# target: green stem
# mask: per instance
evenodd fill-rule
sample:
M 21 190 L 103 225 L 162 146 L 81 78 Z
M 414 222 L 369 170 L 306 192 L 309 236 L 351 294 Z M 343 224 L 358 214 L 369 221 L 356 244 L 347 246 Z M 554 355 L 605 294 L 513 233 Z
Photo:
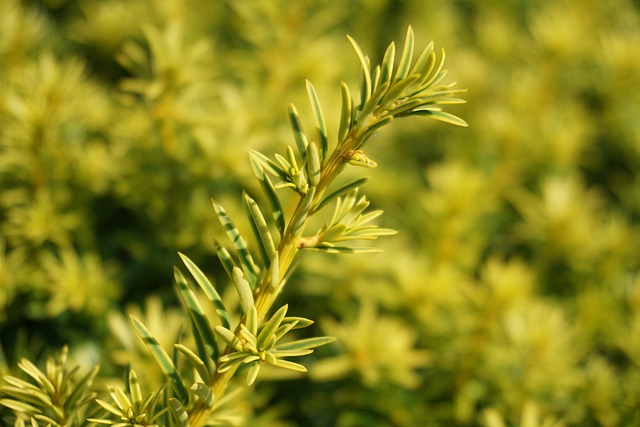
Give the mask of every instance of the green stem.
M 300 250 L 300 241 L 309 219 L 315 212 L 315 208 L 320 203 L 325 192 L 330 185 L 340 173 L 348 162 L 346 154 L 362 145 L 362 138 L 368 128 L 355 124 L 352 128 L 345 139 L 335 148 L 323 166 L 320 179 L 314 190 L 309 192 L 306 196 L 301 197 L 284 233 L 277 249 L 278 257 L 278 282 L 285 278 Z M 267 271 L 263 276 L 255 291 L 254 299 L 259 323 L 263 320 L 273 305 L 280 291 L 280 285 L 275 290 L 272 284 L 271 274 Z M 229 381 L 233 378 L 237 366 L 227 371 L 214 374 L 209 384 L 217 400 L 223 396 Z M 200 427 L 206 420 L 207 408 L 199 400 L 189 412 L 190 427 Z M 234 350 L 228 346 L 222 354 L 227 354 Z M 375 121 L 372 113 L 365 118 Z M 239 330 L 243 319 L 236 329 L 236 334 Z M 310 201 L 306 197 L 313 197 Z

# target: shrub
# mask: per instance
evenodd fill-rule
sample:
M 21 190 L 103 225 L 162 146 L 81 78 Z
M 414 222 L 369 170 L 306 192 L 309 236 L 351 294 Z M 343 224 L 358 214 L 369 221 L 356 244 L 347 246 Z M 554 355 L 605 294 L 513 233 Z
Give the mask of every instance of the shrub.
M 198 322 L 209 318 L 219 354 L 239 379 L 211 402 L 221 424 L 333 426 L 542 425 L 623 426 L 639 424 L 638 264 L 637 127 L 639 10 L 630 0 L 515 2 L 312 1 L 254 0 L 245 2 L 48 0 L 44 2 L 10 0 L 0 3 L 0 327 L 3 352 L 0 418 L 7 424 L 30 422 L 27 414 L 39 414 L 40 425 L 60 414 L 41 402 L 49 384 L 65 402 L 66 425 L 80 425 L 130 405 L 161 423 L 172 423 L 197 400 L 208 402 L 207 388 L 189 385 L 213 374 L 211 333 Z M 389 64 L 388 40 L 399 39 L 411 23 L 417 47 L 432 39 L 447 46 L 447 66 L 466 89 L 467 104 L 450 108 L 471 125 L 465 130 L 422 120 L 396 120 L 378 132 L 361 152 L 351 148 L 335 188 L 352 182 L 359 194 L 344 192 L 312 217 L 302 220 L 298 200 L 307 200 L 314 214 L 320 196 L 305 197 L 327 170 L 331 150 L 345 135 L 341 79 L 355 96 L 352 113 L 362 106 L 357 70 L 362 65 L 343 36 L 351 33 L 365 52 L 374 52 L 370 64 Z M 318 322 L 291 332 L 294 341 L 277 341 L 281 351 L 308 352 L 292 342 L 328 335 L 338 339 L 301 359 L 309 374 L 255 363 L 273 357 L 235 344 L 235 326 L 243 321 L 247 343 L 269 319 L 285 328 L 308 323 L 301 316 Z M 275 304 L 251 278 L 251 264 L 236 244 L 227 244 L 228 217 L 244 237 L 256 268 L 267 272 L 282 232 L 281 217 L 306 228 L 291 250 L 304 246 L 305 260 L 293 270 L 278 252 L 279 277 L 291 272 Z M 375 243 L 384 252 L 341 256 L 312 251 L 339 252 L 341 233 L 353 232 L 363 207 L 385 212 L 383 225 L 400 233 Z M 173 364 L 187 385 L 181 398 L 180 385 L 162 385 Z M 269 181 L 291 187 L 276 190 L 283 215 L 275 218 Z M 138 336 L 148 332 L 159 344 L 150 352 Z M 216 288 L 215 306 L 199 268 Z M 330 143 L 324 156 L 322 128 Z M 257 374 L 255 387 L 243 385 Z M 259 308 L 253 314 L 249 292 Z M 224 354 L 227 344 L 239 352 Z M 399 44 L 395 65 L 402 63 Z

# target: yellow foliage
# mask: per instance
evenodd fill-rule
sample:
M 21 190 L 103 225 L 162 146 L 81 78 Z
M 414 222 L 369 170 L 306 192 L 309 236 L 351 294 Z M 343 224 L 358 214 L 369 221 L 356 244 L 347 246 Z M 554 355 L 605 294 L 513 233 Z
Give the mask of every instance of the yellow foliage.
M 0 1 L 0 346 L 0 369 L 5 371 L 21 357 L 36 359 L 36 348 L 70 345 L 71 353 L 95 349 L 103 367 L 97 382 L 111 383 L 129 363 L 151 389 L 162 383 L 163 375 L 132 330 L 126 314 L 139 318 L 172 357 L 176 340 L 193 345 L 189 322 L 171 289 L 171 265 L 180 263 L 176 252 L 189 253 L 221 292 L 228 308 L 238 306 L 212 241 L 226 238 L 210 204 L 212 198 L 222 203 L 231 218 L 244 217 L 240 191 L 263 204 L 247 155 L 249 149 L 271 154 L 295 143 L 287 118 L 289 101 L 295 103 L 312 143 L 319 143 L 303 80 L 311 80 L 323 108 L 330 141 L 334 141 L 340 122 L 340 80 L 355 89 L 360 65 L 344 35 L 351 34 L 378 64 L 390 40 L 399 40 L 410 23 L 418 46 L 446 46 L 448 79 L 468 89 L 465 106 L 445 106 L 468 122 L 469 128 L 454 129 L 418 119 L 397 120 L 373 137 L 366 151 L 349 153 L 376 169 L 346 169 L 343 182 L 371 175 L 362 189 L 373 209 L 386 211 L 375 223 L 400 231 L 379 244 L 383 254 L 307 254 L 280 297 L 287 300 L 291 315 L 323 320 L 313 327 L 338 338 L 338 343 L 307 357 L 311 380 L 273 373 L 261 378 L 255 396 L 240 405 L 249 425 L 369 426 L 618 427 L 640 425 L 640 264 L 639 260 L 640 172 L 640 8 L 633 0 L 449 1 L 352 0 L 348 1 L 60 0 L 42 2 L 5 0 Z M 282 197 L 282 212 L 293 214 L 298 194 Z M 0 406 L 0 422 L 30 423 L 17 420 Z M 193 378 L 197 376 L 182 354 L 175 359 Z M 241 219 L 235 225 L 248 234 L 253 224 Z M 247 238 L 251 251 L 260 242 Z M 320 214 L 319 227 L 330 220 Z M 217 316 L 208 306 L 207 319 Z

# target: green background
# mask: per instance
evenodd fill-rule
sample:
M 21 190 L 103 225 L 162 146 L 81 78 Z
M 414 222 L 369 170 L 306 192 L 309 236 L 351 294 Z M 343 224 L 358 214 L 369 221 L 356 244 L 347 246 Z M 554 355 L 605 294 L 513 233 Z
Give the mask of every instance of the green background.
M 169 350 L 185 323 L 170 281 L 178 250 L 190 256 L 232 298 L 212 242 L 224 239 L 209 200 L 218 199 L 244 230 L 241 191 L 259 192 L 246 156 L 249 148 L 271 155 L 294 141 L 286 118 L 289 101 L 310 118 L 303 79 L 311 79 L 321 99 L 334 141 L 339 117 L 341 80 L 356 88 L 360 64 L 345 36 L 351 34 L 376 63 L 391 40 L 401 45 L 408 24 L 412 26 L 420 49 L 433 39 L 437 50 L 446 47 L 448 79 L 467 89 L 467 104 L 448 109 L 470 123 L 466 129 L 418 118 L 395 122 L 368 143 L 367 155 L 378 163 L 378 169 L 352 172 L 372 176 L 364 191 L 375 207 L 386 210 L 380 224 L 400 232 L 377 242 L 383 254 L 340 256 L 317 254 L 307 257 L 282 297 L 292 314 L 317 320 L 315 333 L 336 336 L 339 341 L 305 359 L 309 375 L 284 378 L 278 370 L 261 377 L 257 389 L 237 403 L 249 426 L 632 426 L 640 424 L 640 268 L 638 219 L 640 215 L 640 3 L 632 0 L 463 0 L 315 0 L 311 1 L 99 0 L 0 1 L 0 340 L 3 350 L 1 372 L 13 372 L 20 356 L 36 360 L 67 343 L 78 365 L 102 364 L 98 390 L 121 377 L 123 367 L 131 363 L 150 390 L 158 385 L 162 376 L 128 324 L 125 313 L 136 313 Z

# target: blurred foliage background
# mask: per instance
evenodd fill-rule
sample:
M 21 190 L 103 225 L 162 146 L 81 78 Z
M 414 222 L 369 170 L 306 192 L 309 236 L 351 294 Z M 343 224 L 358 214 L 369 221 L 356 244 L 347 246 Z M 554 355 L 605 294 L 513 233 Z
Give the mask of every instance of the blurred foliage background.
M 242 211 L 241 190 L 256 190 L 246 153 L 249 147 L 270 154 L 292 141 L 285 111 L 291 100 L 307 115 L 304 79 L 312 80 L 319 94 L 335 133 L 339 116 L 339 82 L 357 83 L 359 64 L 344 34 L 352 35 L 376 63 L 390 40 L 400 42 L 408 24 L 414 27 L 418 47 L 432 40 L 446 48 L 450 79 L 469 89 L 468 103 L 453 110 L 471 125 L 457 129 L 427 120 L 398 121 L 375 137 L 367 154 L 379 163 L 365 189 L 376 208 L 385 209 L 384 224 L 401 232 L 380 242 L 383 254 L 332 257 L 320 254 L 308 256 L 284 294 L 292 314 L 316 319 L 319 330 L 340 340 L 307 361 L 311 375 L 259 381 L 257 391 L 241 403 L 249 426 L 640 426 L 640 229 L 640 3 L 636 0 L 428 0 L 207 1 L 203 0 L 3 0 L 0 4 L 0 329 L 2 373 L 13 372 L 20 356 L 37 360 L 68 342 L 72 358 L 82 365 L 101 364 L 99 387 L 120 377 L 129 363 L 152 388 L 162 376 L 127 324 L 126 313 L 135 312 L 169 348 L 185 324 L 170 282 L 179 250 L 225 284 L 211 241 L 221 236 L 209 200 L 220 200 L 231 214 Z

